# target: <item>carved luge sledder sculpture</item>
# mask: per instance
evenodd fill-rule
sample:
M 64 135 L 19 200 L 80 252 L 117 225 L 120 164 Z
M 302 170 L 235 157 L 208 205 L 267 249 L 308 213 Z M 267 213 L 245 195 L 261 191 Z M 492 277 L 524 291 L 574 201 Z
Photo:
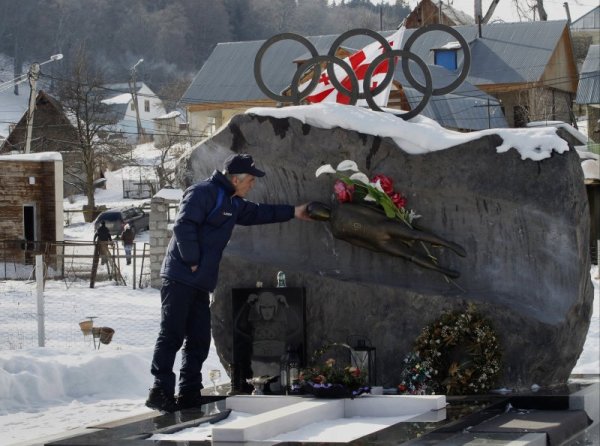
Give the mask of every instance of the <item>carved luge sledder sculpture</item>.
M 461 257 L 465 257 L 466 253 L 463 247 L 453 242 L 444 239 L 434 234 L 425 232 L 388 218 L 384 213 L 370 206 L 352 203 L 341 203 L 331 208 L 322 202 L 311 202 L 308 206 L 308 214 L 315 220 L 326 221 L 330 223 L 333 236 L 357 246 L 377 252 L 381 252 L 408 260 L 424 268 L 436 271 L 452 278 L 458 278 L 461 273 L 440 266 L 432 255 L 421 253 L 416 246 L 420 242 L 428 243 L 434 246 L 441 246 L 449 248 Z

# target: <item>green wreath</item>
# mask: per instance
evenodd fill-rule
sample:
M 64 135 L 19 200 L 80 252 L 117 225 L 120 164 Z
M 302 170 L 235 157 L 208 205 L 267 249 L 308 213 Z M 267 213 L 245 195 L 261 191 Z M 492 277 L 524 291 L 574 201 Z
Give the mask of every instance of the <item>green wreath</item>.
M 438 320 L 425 328 L 416 340 L 414 349 L 424 361 L 429 361 L 433 371 L 432 378 L 435 391 L 449 395 L 459 395 L 484 393 L 491 389 L 500 373 L 502 356 L 497 337 L 489 322 L 478 313 L 474 305 L 469 304 L 465 311 L 459 311 L 443 313 Z

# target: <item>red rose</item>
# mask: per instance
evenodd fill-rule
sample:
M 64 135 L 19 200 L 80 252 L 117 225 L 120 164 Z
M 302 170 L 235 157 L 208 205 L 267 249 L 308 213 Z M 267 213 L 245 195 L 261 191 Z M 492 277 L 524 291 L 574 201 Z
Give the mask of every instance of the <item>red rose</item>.
M 385 193 L 390 196 L 394 193 L 393 184 L 393 183 L 392 179 L 384 175 L 380 174 L 378 174 L 373 177 L 371 181 L 373 183 L 377 183 L 375 182 L 379 181 L 382 188 Z
M 398 388 L 400 392 L 404 392 L 408 389 L 407 388 L 405 385 L 401 384 L 397 386 L 399 387 Z
M 315 383 L 320 384 L 325 382 L 326 380 L 324 376 L 322 375 L 318 375 L 314 377 L 313 376 L 312 381 Z
M 396 207 L 400 209 L 404 208 L 406 205 L 406 199 L 402 194 L 398 193 L 394 193 L 391 197 L 392 200 Z
M 354 189 L 354 185 L 348 185 L 341 180 L 337 180 L 334 184 L 334 193 L 338 201 L 342 203 L 345 202 L 351 202 L 353 198 Z
M 349 369 L 348 367 L 348 372 L 352 375 L 356 377 L 359 377 L 361 373 L 359 368 L 355 367 L 350 367 Z

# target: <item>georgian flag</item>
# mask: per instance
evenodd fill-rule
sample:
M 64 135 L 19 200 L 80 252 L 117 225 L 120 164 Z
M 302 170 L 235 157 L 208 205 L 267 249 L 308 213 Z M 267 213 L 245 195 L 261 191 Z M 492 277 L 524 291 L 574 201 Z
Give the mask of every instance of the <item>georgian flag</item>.
M 359 51 L 342 60 L 350 65 L 358 80 L 360 92 L 363 92 L 363 82 L 365 75 L 370 63 L 377 57 L 383 53 L 383 49 L 381 45 L 378 41 L 374 41 Z M 335 102 L 344 104 L 348 104 L 350 98 L 337 91 L 330 81 L 326 70 L 323 70 L 319 81 L 312 94 L 305 99 L 311 103 L 326 102 Z M 388 69 L 388 58 L 380 64 L 373 73 L 371 80 L 371 89 L 375 88 L 384 79 Z M 399 49 L 403 38 L 405 27 L 403 26 L 387 39 L 392 49 Z M 343 69 L 337 65 L 334 65 L 334 71 L 337 78 L 344 87 L 350 90 L 351 86 L 350 80 Z M 378 106 L 386 106 L 388 101 L 391 85 L 391 81 L 385 90 L 373 98 Z M 367 105 L 366 100 L 358 100 L 357 105 Z M 304 87 L 308 85 L 308 81 L 301 85 L 300 90 Z

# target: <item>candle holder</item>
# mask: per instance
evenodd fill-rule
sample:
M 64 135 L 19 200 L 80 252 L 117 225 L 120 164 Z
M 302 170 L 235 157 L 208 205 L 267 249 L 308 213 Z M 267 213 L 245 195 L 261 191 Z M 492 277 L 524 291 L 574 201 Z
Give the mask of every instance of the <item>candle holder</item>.
M 266 375 L 255 377 L 246 379 L 246 382 L 254 387 L 254 390 L 252 391 L 252 395 L 264 395 L 264 389 L 265 385 L 271 382 L 275 377 Z

